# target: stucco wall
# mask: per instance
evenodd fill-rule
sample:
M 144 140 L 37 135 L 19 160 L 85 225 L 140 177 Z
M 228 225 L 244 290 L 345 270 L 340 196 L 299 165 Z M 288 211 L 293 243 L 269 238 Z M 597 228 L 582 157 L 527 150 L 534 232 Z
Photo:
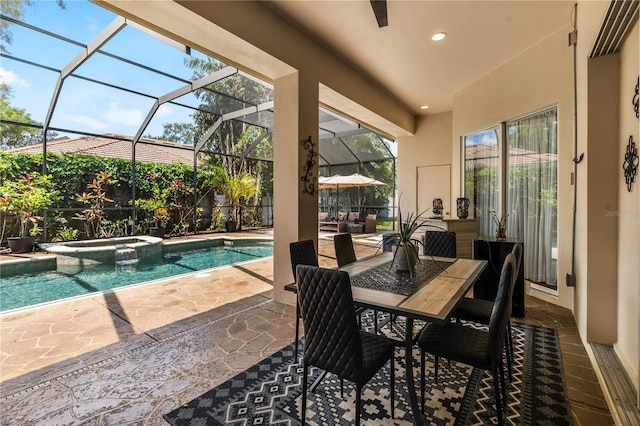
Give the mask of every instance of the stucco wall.
M 569 308 L 573 305 L 573 290 L 565 286 L 565 274 L 571 270 L 571 215 L 573 199 L 573 188 L 571 184 L 573 149 L 573 96 L 572 51 L 567 45 L 567 35 L 572 28 L 568 26 L 549 36 L 515 58 L 499 67 L 489 74 L 465 88 L 454 94 L 452 145 L 452 170 L 461 170 L 461 138 L 469 134 L 552 105 L 557 105 L 559 122 L 558 165 L 558 295 L 554 296 L 532 290 L 535 296 Z M 462 192 L 461 174 L 454 173 L 452 177 L 453 199 L 459 197 Z
M 400 207 L 402 212 L 416 212 L 416 198 L 417 168 L 424 166 L 451 164 L 452 160 L 451 142 L 452 112 L 424 116 L 417 119 L 415 136 L 398 138 L 398 173 L 397 177 L 399 191 L 401 192 Z M 446 205 L 444 210 L 453 211 L 449 209 Z

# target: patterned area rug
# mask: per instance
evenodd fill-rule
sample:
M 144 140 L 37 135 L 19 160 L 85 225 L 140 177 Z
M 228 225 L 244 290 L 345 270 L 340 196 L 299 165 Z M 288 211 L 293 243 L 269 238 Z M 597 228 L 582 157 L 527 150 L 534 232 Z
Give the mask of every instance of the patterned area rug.
M 298 425 L 301 410 L 302 366 L 293 360 L 293 343 L 219 386 L 165 415 L 165 419 L 174 426 L 235 425 Z M 571 425 L 571 415 L 563 377 L 559 346 L 555 330 L 516 323 L 513 328 L 514 346 L 514 365 L 512 382 L 508 385 L 508 401 L 506 424 L 517 425 Z M 427 357 L 425 403 L 424 414 L 430 425 L 482 425 L 497 424 L 491 374 L 456 362 L 440 362 L 438 384 L 433 383 L 433 358 Z M 406 383 L 404 377 L 404 349 L 396 349 L 395 418 L 390 417 L 390 397 L 388 364 L 375 376 L 363 390 L 362 424 L 377 425 L 411 425 L 412 419 Z M 340 397 L 340 380 L 329 373 L 307 399 L 307 425 L 348 425 L 354 423 L 355 386 L 345 382 L 344 399 Z M 419 383 L 419 350 L 414 350 L 414 368 L 417 385 Z M 396 337 L 402 336 L 401 323 L 397 323 L 392 332 L 386 325 L 385 332 Z M 310 384 L 321 372 L 315 368 L 311 370 Z

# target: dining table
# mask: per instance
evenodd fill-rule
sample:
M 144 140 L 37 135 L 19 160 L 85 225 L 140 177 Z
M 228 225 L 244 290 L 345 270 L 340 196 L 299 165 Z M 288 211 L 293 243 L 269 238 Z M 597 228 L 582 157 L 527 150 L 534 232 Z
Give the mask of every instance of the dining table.
M 404 340 L 405 352 L 405 372 L 414 425 L 423 425 L 425 421 L 416 392 L 413 368 L 414 321 L 419 320 L 431 323 L 442 324 L 450 320 L 452 312 L 458 303 L 466 294 L 487 265 L 487 260 L 482 260 L 420 256 L 419 264 L 412 273 L 396 271 L 393 265 L 393 251 L 383 253 L 365 258 L 339 268 L 349 274 L 352 287 L 353 300 L 356 305 L 387 313 L 394 318 L 401 317 L 406 319 Z M 296 291 L 295 285 L 288 285 L 287 290 Z

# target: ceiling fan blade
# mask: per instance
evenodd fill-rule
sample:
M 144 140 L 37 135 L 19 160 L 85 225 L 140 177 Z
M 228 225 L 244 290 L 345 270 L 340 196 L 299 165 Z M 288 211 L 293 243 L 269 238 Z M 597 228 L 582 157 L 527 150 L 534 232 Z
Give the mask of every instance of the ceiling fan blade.
M 370 0 L 376 19 L 378 23 L 379 27 L 384 27 L 388 25 L 387 10 L 387 0 Z

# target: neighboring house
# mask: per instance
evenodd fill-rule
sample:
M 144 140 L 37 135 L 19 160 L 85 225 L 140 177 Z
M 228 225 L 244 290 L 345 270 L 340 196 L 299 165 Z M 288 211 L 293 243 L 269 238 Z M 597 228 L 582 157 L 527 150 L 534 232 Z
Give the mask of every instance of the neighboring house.
M 89 155 L 110 158 L 130 159 L 132 154 L 132 144 L 133 136 L 128 136 L 108 133 L 101 136 L 83 136 L 75 138 L 62 137 L 47 142 L 47 152 L 58 154 L 64 153 Z M 166 164 L 183 163 L 187 165 L 193 165 L 193 146 L 157 139 L 141 138 L 136 145 L 136 160 L 143 162 L 154 162 Z M 41 143 L 6 151 L 13 153 L 41 153 L 43 148 Z

